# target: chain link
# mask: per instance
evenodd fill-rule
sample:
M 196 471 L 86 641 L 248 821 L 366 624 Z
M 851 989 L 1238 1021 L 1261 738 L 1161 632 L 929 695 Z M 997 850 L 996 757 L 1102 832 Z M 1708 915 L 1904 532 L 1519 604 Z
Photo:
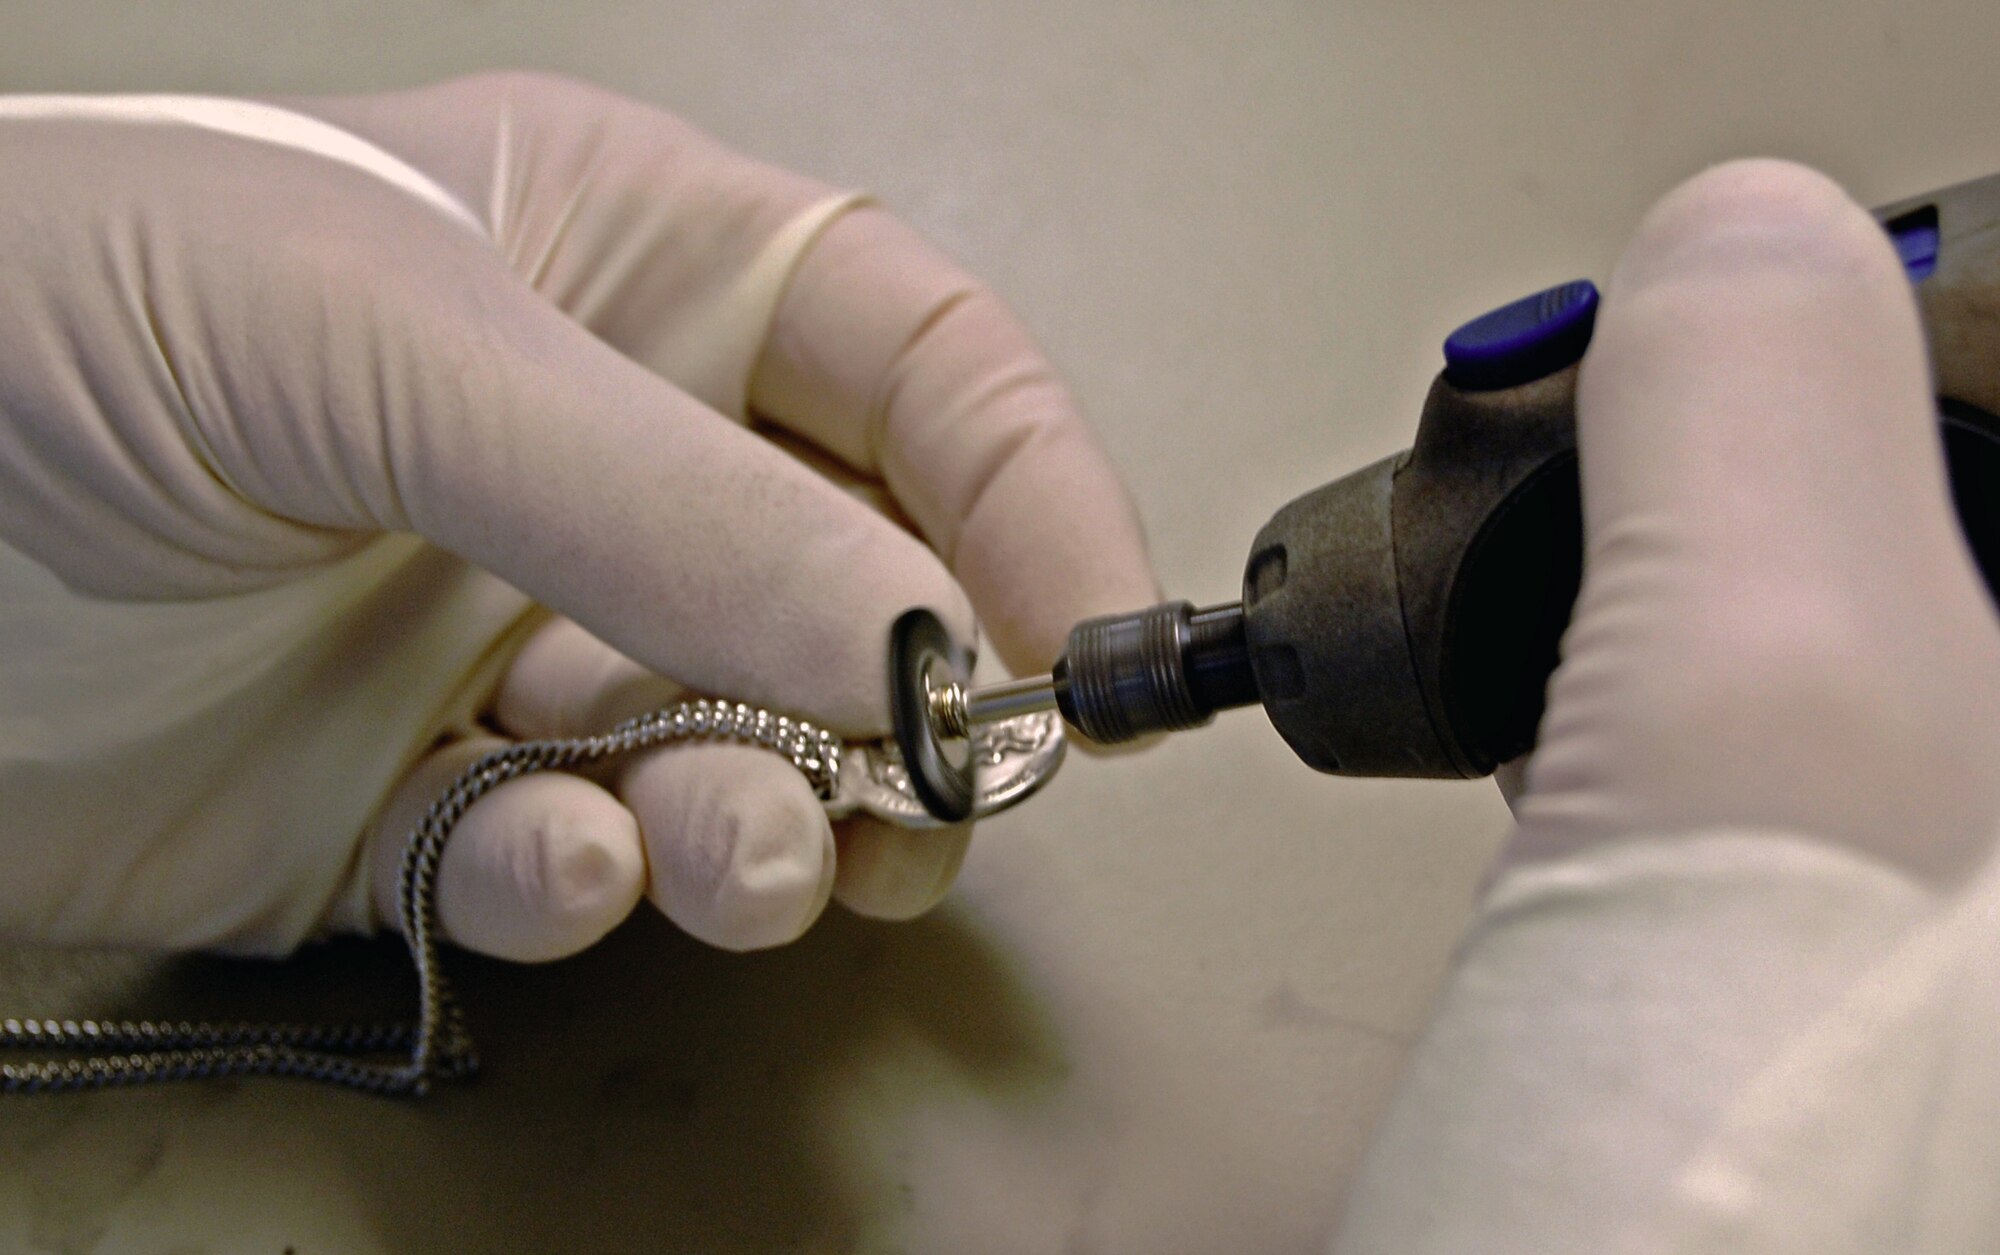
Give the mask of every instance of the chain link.
M 0 1020 L 0 1049 L 63 1056 L 0 1065 L 0 1093 L 70 1092 L 155 1081 L 255 1075 L 301 1077 L 383 1094 L 422 1096 L 435 1081 L 460 1079 L 477 1071 L 478 1060 L 457 1000 L 443 970 L 438 947 L 436 879 L 445 846 L 459 820 L 486 793 L 525 774 L 591 764 L 625 754 L 690 741 L 737 741 L 781 753 L 804 775 L 822 800 L 832 799 L 839 788 L 842 742 L 814 725 L 752 706 L 699 700 L 640 716 L 598 736 L 522 742 L 491 752 L 470 765 L 434 802 L 406 842 L 399 883 L 399 922 L 418 976 L 419 1012 L 416 1023 L 331 1026 L 284 1024 L 74 1020 Z

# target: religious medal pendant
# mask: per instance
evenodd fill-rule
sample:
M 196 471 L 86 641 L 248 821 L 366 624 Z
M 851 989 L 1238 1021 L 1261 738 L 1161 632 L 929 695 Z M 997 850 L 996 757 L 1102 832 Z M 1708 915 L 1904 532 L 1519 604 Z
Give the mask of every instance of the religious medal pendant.
M 988 817 L 1020 803 L 1047 783 L 1063 761 L 1067 744 L 1061 719 L 1053 712 L 1034 712 L 973 728 L 966 738 L 964 768 L 972 783 L 972 802 L 966 821 Z M 825 803 L 829 817 L 837 821 L 859 812 L 905 828 L 935 828 L 957 821 L 932 814 L 920 797 L 902 751 L 894 740 L 851 744 L 843 750 L 838 789 Z

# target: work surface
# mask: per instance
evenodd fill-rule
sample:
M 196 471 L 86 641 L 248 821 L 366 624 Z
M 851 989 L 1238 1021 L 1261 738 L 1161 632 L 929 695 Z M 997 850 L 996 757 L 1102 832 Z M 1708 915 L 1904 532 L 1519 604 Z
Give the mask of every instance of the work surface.
M 1258 713 L 1240 712 L 1141 757 L 1074 760 L 1046 795 L 984 829 L 948 905 L 910 926 L 866 924 L 835 911 L 798 946 L 746 957 L 708 951 L 647 917 L 580 960 L 525 970 L 454 955 L 486 1074 L 419 1103 L 377 1100 L 288 1082 L 234 1082 L 6 1102 L 0 1109 L 0 1251 L 113 1253 L 458 1251 L 1289 1252 L 1319 1249 L 1507 820 L 1489 785 L 1334 781 L 1299 768 Z M 1445 330 L 1498 301 L 1581 274 L 1602 278 L 1645 205 L 1708 161 L 1755 151 L 1806 159 L 1874 202 L 2000 169 L 2000 101 L 1987 60 L 2000 42 L 2000 8 L 1987 1 L 1232 5 L 989 0 L 956 4 L 341 2 L 304 6 L 177 0 L 30 5 L 0 4 L 0 88 L 306 93 L 397 86 L 503 64 L 563 70 L 665 105 L 758 154 L 879 194 L 1013 300 L 1065 372 L 1136 490 L 1168 590 L 1203 602 L 1233 598 L 1251 535 L 1290 496 L 1407 443 Z M 412 997 L 406 960 L 394 942 L 330 946 L 285 965 L 13 953 L 0 957 L 0 1015 L 403 1016 Z

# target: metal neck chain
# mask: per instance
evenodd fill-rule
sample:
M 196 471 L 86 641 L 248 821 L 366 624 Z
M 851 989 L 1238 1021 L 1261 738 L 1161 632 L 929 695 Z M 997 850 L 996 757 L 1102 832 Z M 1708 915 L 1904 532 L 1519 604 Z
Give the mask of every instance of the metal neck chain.
M 487 754 L 468 767 L 433 803 L 406 843 L 399 884 L 399 917 L 420 986 L 416 1023 L 335 1026 L 151 1021 L 0 1020 L 0 1048 L 62 1057 L 0 1065 L 0 1093 L 68 1092 L 153 1081 L 252 1075 L 298 1076 L 383 1094 L 422 1096 L 435 1081 L 464 1078 L 477 1070 L 477 1057 L 459 1005 L 442 969 L 438 947 L 436 877 L 446 843 L 458 822 L 478 799 L 508 781 L 535 772 L 572 768 L 685 741 L 728 740 L 760 746 L 786 756 L 825 801 L 839 789 L 842 742 L 817 726 L 752 706 L 700 700 L 646 714 L 598 736 L 523 742 Z

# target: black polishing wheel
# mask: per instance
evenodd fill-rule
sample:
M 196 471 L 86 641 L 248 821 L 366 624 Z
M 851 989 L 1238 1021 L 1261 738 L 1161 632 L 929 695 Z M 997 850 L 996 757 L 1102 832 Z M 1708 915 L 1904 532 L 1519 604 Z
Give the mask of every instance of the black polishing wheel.
M 973 814 L 974 791 L 969 754 L 963 764 L 953 761 L 937 731 L 930 714 L 930 692 L 944 684 L 967 681 L 970 668 L 962 650 L 956 647 L 938 617 L 925 608 L 907 610 L 891 627 L 888 664 L 891 709 L 896 740 L 918 800 L 933 817 L 950 824 L 964 821 Z

